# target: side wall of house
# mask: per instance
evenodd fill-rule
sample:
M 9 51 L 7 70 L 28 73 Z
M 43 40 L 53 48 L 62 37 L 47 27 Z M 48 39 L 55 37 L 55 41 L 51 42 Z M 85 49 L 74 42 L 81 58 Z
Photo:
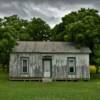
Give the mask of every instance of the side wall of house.
M 79 78 L 85 79 L 89 79 L 90 78 L 89 69 L 89 54 L 65 54 L 67 55 L 63 54 L 64 55 L 60 54 L 57 54 L 59 55 L 54 55 L 53 62 L 53 70 L 52 68 L 53 76 L 51 76 L 55 79 L 67 79 L 65 78 L 70 79 L 81 79 Z M 76 61 L 76 65 L 74 66 L 76 66 L 76 70 L 75 74 L 70 75 L 69 72 L 68 63 L 68 59 L 67 61 L 68 57 L 75 57 Z
M 24 53 L 12 53 L 10 57 L 10 61 L 9 76 L 12 77 L 36 77 L 34 78 L 39 77 L 43 77 L 43 67 L 42 58 L 45 56 L 51 56 L 52 60 L 52 79 L 56 80 L 57 79 L 78 79 L 82 78 L 85 79 L 89 79 L 90 77 L 89 70 L 88 66 L 89 68 L 89 54 L 40 54 Z M 76 61 L 76 73 L 71 75 L 69 75 L 68 70 L 68 65 L 67 58 L 70 57 L 75 57 Z M 21 71 L 21 66 L 20 59 L 21 57 L 25 57 L 29 58 L 28 74 L 23 74 Z

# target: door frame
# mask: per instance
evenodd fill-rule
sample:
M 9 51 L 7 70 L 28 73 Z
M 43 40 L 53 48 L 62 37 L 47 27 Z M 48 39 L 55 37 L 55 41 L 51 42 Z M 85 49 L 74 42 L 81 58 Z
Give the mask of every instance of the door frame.
M 50 61 L 50 79 L 52 76 L 52 57 L 50 56 L 45 56 L 42 58 L 42 62 L 43 74 L 42 76 L 44 77 L 44 61 Z

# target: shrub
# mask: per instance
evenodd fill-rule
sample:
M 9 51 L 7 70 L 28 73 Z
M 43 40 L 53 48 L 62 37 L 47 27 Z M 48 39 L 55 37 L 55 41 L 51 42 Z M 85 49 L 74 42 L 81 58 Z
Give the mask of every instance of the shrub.
M 98 66 L 98 73 L 100 73 L 100 66 Z
M 95 74 L 97 69 L 96 70 L 96 66 L 94 65 L 90 65 L 89 68 L 91 74 Z

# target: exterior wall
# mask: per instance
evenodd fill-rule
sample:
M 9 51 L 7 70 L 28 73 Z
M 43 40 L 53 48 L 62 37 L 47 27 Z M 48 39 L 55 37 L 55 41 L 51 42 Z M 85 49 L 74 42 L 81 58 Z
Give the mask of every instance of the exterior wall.
M 27 77 L 42 78 L 43 76 L 43 67 L 42 58 L 45 56 L 51 56 L 52 60 L 52 79 L 55 80 L 59 79 L 60 80 L 67 79 L 65 80 L 70 79 L 88 79 L 90 78 L 89 69 L 88 70 L 89 64 L 89 54 L 41 54 L 25 53 L 12 53 L 10 57 L 10 64 L 9 73 L 9 77 Z M 67 58 L 70 57 L 75 57 L 76 59 L 76 74 L 72 75 L 69 75 L 68 70 L 68 65 Z M 21 72 L 20 57 L 28 57 L 29 59 L 29 70 L 28 74 L 24 74 Z

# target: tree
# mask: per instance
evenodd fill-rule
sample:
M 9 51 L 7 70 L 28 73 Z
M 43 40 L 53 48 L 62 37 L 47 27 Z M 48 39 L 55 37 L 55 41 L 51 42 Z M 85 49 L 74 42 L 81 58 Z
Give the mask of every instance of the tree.
M 49 25 L 46 24 L 42 19 L 38 18 L 33 18 L 30 22 L 26 20 L 20 18 L 16 15 L 11 15 L 13 16 L 5 17 L 2 19 L 0 19 L 0 64 L 3 64 L 3 66 L 7 65 L 8 67 L 9 63 L 10 53 L 12 52 L 12 48 L 17 44 L 15 43 L 19 40 L 23 40 L 22 41 L 24 40 L 27 41 L 31 40 L 29 41 L 35 40 L 33 41 L 49 40 L 51 39 L 51 34 Z
M 0 27 L 0 64 L 4 64 L 2 65 L 4 66 L 9 64 L 9 55 L 12 50 L 12 49 L 16 43 L 16 39 L 15 38 L 16 36 L 14 32 L 16 31 L 12 28 L 10 27 L 3 27 L 5 28 Z
M 83 9 L 79 10 L 77 14 L 75 14 L 78 18 L 79 19 L 75 18 L 75 21 L 72 22 L 67 25 L 66 26 L 66 30 L 65 30 L 67 35 L 69 36 L 69 41 L 75 42 L 77 45 L 83 46 L 87 46 L 92 50 L 91 59 L 91 64 L 96 64 L 97 66 L 97 60 L 95 60 L 95 58 L 98 59 L 98 58 L 95 54 L 94 50 L 95 48 L 96 50 L 95 45 L 99 45 L 100 41 L 100 33 L 99 35 L 100 31 L 100 17 L 96 10 L 92 9 Z
M 62 24 L 64 23 L 59 23 L 61 24 L 57 24 L 52 30 L 52 35 L 51 38 L 52 36 L 52 41 L 64 41 L 65 29 L 64 25 Z
M 46 22 L 39 18 L 33 18 L 29 23 L 28 27 L 27 28 L 27 32 L 30 34 L 31 40 L 36 41 L 50 40 L 51 34 L 49 25 L 45 23 Z
M 4 17 L 4 19 L 0 19 L 0 64 L 3 64 L 3 66 L 8 65 L 9 65 L 9 63 L 10 53 L 12 52 L 12 48 L 16 45 L 16 41 L 19 40 L 28 40 L 29 35 L 28 37 L 27 33 L 28 34 L 25 29 L 22 29 L 23 26 L 26 27 L 28 22 L 25 20 L 21 19 L 16 15 L 12 15 L 14 16 Z
M 4 26 L 9 26 L 15 29 L 16 32 L 15 32 L 18 39 L 19 40 L 30 40 L 30 37 L 27 31 L 26 30 L 29 23 L 28 21 L 20 18 L 16 15 L 11 15 L 13 16 L 5 17 L 4 16 L 4 21 L 3 22 Z
M 61 37 L 58 38 L 61 38 L 57 40 L 63 40 L 62 37 L 63 37 L 65 41 L 68 41 L 76 43 L 76 47 L 84 46 L 88 46 L 92 51 L 92 54 L 90 56 L 91 60 L 91 64 L 95 64 L 97 65 L 99 61 L 100 56 L 99 58 L 96 54 L 95 51 L 97 51 L 97 48 L 94 46 L 97 45 L 97 47 L 100 43 L 100 15 L 99 15 L 97 10 L 93 9 L 87 9 L 83 8 L 78 11 L 72 12 L 67 15 L 66 15 L 62 18 L 62 22 L 58 25 L 54 27 L 53 31 L 57 34 L 56 35 L 55 37 L 57 37 L 59 33 Z M 59 27 L 61 28 L 59 31 Z M 62 26 L 64 27 L 61 27 Z

